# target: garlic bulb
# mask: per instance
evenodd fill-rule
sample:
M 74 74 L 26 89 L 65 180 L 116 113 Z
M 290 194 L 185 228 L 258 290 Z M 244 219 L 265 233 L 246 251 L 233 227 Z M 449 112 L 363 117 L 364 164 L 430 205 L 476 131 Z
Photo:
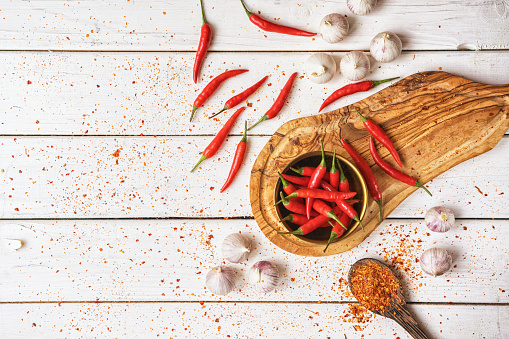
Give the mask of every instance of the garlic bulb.
M 250 254 L 251 250 L 251 244 L 250 240 L 246 237 L 238 233 L 234 233 L 227 236 L 224 240 L 222 244 L 222 251 L 223 257 L 227 260 L 232 263 L 239 263 L 247 260 Z
M 328 54 L 324 53 L 315 53 L 308 58 L 304 65 L 304 71 L 307 75 L 311 81 L 320 84 L 325 83 L 331 80 L 334 75 L 336 71 L 336 63 L 332 56 Z
M 368 57 L 361 51 L 353 51 L 348 53 L 341 59 L 340 66 L 340 70 L 342 75 L 346 78 L 351 81 L 357 81 L 362 79 L 366 77 L 370 69 L 370 62 Z
M 319 29 L 319 33 L 323 40 L 329 43 L 336 43 L 342 40 L 348 34 L 349 28 L 349 24 L 346 18 L 340 14 L 334 13 L 328 15 L 324 17 L 320 23 Z
M 259 261 L 251 267 L 249 272 L 248 279 L 249 283 L 253 285 L 256 291 L 262 293 L 266 293 L 274 290 L 279 281 L 279 273 L 278 269 L 276 265 L 268 261 Z
M 231 268 L 226 266 L 218 266 L 212 268 L 209 272 L 206 277 L 206 286 L 213 294 L 220 295 L 224 295 L 232 291 L 234 287 L 236 279 L 235 271 Z
M 374 7 L 377 3 L 377 0 L 347 0 L 347 5 L 351 12 L 357 15 L 365 15 L 371 12 Z
M 398 36 L 395 33 L 389 32 L 378 33 L 371 41 L 370 48 L 371 56 L 376 60 L 383 63 L 390 62 L 397 58 L 401 54 L 402 50 L 402 43 Z
M 427 250 L 421 255 L 420 260 L 420 266 L 424 272 L 435 277 L 443 274 L 449 270 L 452 264 L 452 258 L 445 249 L 437 248 L 432 248 Z
M 453 213 L 450 209 L 444 207 L 438 206 L 439 207 L 434 207 L 429 210 L 428 211 L 425 216 L 425 221 L 426 225 L 431 231 L 438 232 L 445 232 L 449 231 L 454 224 L 455 220 L 455 217 Z

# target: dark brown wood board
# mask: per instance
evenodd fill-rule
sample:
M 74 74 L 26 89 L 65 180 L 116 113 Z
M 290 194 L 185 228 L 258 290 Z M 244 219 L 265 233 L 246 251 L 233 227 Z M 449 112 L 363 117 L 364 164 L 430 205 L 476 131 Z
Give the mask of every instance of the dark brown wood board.
M 404 164 L 404 172 L 425 183 L 456 165 L 491 149 L 498 143 L 509 127 L 509 85 L 485 85 L 443 72 L 424 72 L 412 75 L 356 103 L 328 113 L 312 115 L 287 122 L 277 130 L 259 154 L 252 168 L 250 183 L 250 197 L 253 214 L 262 231 L 274 244 L 291 253 L 306 256 L 323 256 L 344 252 L 360 244 L 380 223 L 377 204 L 370 198 L 367 212 L 363 220 L 364 231 L 359 227 L 347 237 L 331 245 L 324 255 L 322 244 L 310 243 L 295 236 L 280 235 L 276 232 L 286 230 L 279 222 L 274 203 L 274 191 L 278 178 L 278 171 L 282 171 L 295 157 L 320 149 L 319 140 L 323 138 L 326 152 L 336 150 L 339 154 L 350 159 L 340 143 L 340 137 L 345 138 L 366 160 L 373 170 L 383 194 L 384 217 L 388 216 L 404 199 L 417 189 L 391 178 L 374 163 L 369 152 L 368 141 L 370 135 L 353 107 L 358 108 L 364 116 L 379 124 L 392 140 Z M 386 149 L 377 142 L 377 148 L 384 160 L 397 168 L 396 164 Z

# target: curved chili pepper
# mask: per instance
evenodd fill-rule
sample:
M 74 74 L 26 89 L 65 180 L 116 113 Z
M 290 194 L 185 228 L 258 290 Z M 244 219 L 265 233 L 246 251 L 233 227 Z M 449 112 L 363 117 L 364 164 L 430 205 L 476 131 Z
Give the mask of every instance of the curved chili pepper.
M 232 165 L 229 174 L 225 183 L 219 192 L 221 193 L 227 188 L 228 188 L 231 183 L 236 176 L 242 164 L 245 155 L 247 144 L 247 121 L 245 121 L 245 125 L 244 134 L 241 140 L 237 146 Z
M 320 140 L 322 156 L 322 159 L 319 165 L 315 169 L 311 176 L 308 184 L 308 188 L 318 188 L 323 178 L 326 173 L 326 166 L 325 155 L 323 145 L 323 140 Z M 310 214 L 313 204 L 314 198 L 306 198 L 306 214 L 308 218 L 310 218 Z
M 340 170 L 340 178 L 339 187 L 338 191 L 342 192 L 346 192 L 350 191 L 349 182 L 345 175 L 341 165 L 341 163 L 342 162 L 338 161 L 338 166 Z
M 303 225 L 309 221 L 306 216 L 294 213 L 292 213 L 282 219 L 278 220 L 281 222 L 286 221 L 299 225 Z
M 251 95 L 265 82 L 268 77 L 269 76 L 266 76 L 253 85 L 237 95 L 236 95 L 228 100 L 225 104 L 222 110 L 215 114 L 210 117 L 211 118 L 212 118 L 218 115 L 228 109 L 230 109 L 234 107 L 245 100 Z
M 330 178 L 329 182 L 331 186 L 337 190 L 339 189 L 340 175 L 339 171 L 336 168 L 336 152 L 334 149 L 334 154 L 332 160 L 332 165 L 330 170 L 329 173 Z
M 274 205 L 276 205 L 282 202 L 285 208 L 291 212 L 297 213 L 298 214 L 305 215 L 306 211 L 306 208 L 304 204 L 294 200 L 284 197 L 283 192 L 280 192 L 281 200 Z M 311 216 L 317 216 L 317 213 L 315 213 L 315 214 Z
M 201 68 L 204 59 L 211 41 L 212 33 L 211 27 L 207 22 L 204 13 L 202 0 L 200 0 L 201 11 L 202 15 L 203 24 L 201 28 L 201 33 L 199 43 L 196 54 L 195 61 L 193 69 L 193 79 L 194 83 L 197 83 L 198 74 Z
M 299 197 L 300 198 L 308 198 L 319 199 L 327 201 L 335 201 L 338 199 L 349 199 L 354 197 L 358 193 L 354 192 L 339 192 L 331 190 L 312 189 L 308 188 L 302 188 L 304 189 L 299 189 L 287 196 L 287 198 Z M 322 185 L 326 185 L 332 189 L 331 185 L 322 181 Z
M 341 224 L 336 222 L 336 223 L 332 225 L 333 227 L 330 237 L 326 246 L 323 252 L 324 254 L 333 240 L 343 235 L 349 226 L 351 219 L 346 213 L 343 213 L 340 218 Z M 346 228 L 341 226 L 346 224 Z
M 283 191 L 288 195 L 289 195 L 296 191 L 296 187 L 288 181 L 278 172 L 283 188 Z M 290 199 L 295 199 L 300 202 L 303 203 L 303 199 L 297 198 L 292 198 Z
M 313 231 L 327 223 L 330 218 L 326 216 L 322 215 L 320 215 L 310 220 L 306 223 L 300 226 L 297 230 L 290 232 L 278 232 L 278 234 L 286 234 L 301 235 L 305 235 Z M 339 209 L 336 208 L 332 210 L 332 213 L 339 213 Z M 341 222 L 341 220 L 338 221 Z
M 286 174 L 282 174 L 282 177 L 286 179 L 288 181 L 294 184 L 299 185 L 306 187 L 308 186 L 310 179 L 309 177 L 302 177 L 294 176 Z
M 360 92 L 367 91 L 380 84 L 394 80 L 400 78 L 398 77 L 377 81 L 364 81 L 347 85 L 342 87 L 334 92 L 324 101 L 319 110 L 319 112 L 332 103 L 342 97 L 355 93 Z
M 369 192 L 371 196 L 376 202 L 379 206 L 380 210 L 380 221 L 383 221 L 383 215 L 382 194 L 375 177 L 370 167 L 360 154 L 355 151 L 342 137 L 340 140 L 342 145 L 352 158 L 357 166 L 362 175 L 366 181 L 367 187 Z
M 369 132 L 374 137 L 387 148 L 390 153 L 396 161 L 400 167 L 404 168 L 403 167 L 400 157 L 395 147 L 390 139 L 387 135 L 382 129 L 381 127 L 376 124 L 370 119 L 365 118 L 359 111 L 357 108 L 355 108 L 361 119 L 364 125 Z
M 370 137 L 369 147 L 372 156 L 376 164 L 383 170 L 388 174 L 395 179 L 412 186 L 423 188 L 431 197 L 432 195 L 424 185 L 414 178 L 394 168 L 384 161 L 377 151 L 374 142 L 373 137 Z
M 216 153 L 224 141 L 232 127 L 235 122 L 236 118 L 244 111 L 245 107 L 241 107 L 233 114 L 221 129 L 210 143 L 205 149 L 201 157 L 196 165 L 192 168 L 191 173 L 197 168 L 200 163 L 216 154 Z
M 265 31 L 285 34 L 299 36 L 308 36 L 308 37 L 317 35 L 318 34 L 294 28 L 277 24 L 266 20 L 255 14 L 249 11 L 244 4 L 243 0 L 240 0 L 251 22 L 257 26 L 261 29 Z
M 295 168 L 291 167 L 290 169 L 295 172 L 305 177 L 310 177 L 316 168 L 317 167 L 304 166 L 303 167 L 297 168 Z M 330 175 L 327 171 L 324 175 L 323 179 L 330 182 Z
M 359 222 L 362 228 L 362 230 L 364 230 L 363 225 L 360 220 L 356 211 L 345 199 L 350 199 L 348 198 L 344 198 L 338 197 L 338 198 L 334 200 L 344 213 L 345 213 L 351 218 Z M 326 190 L 332 193 L 333 192 L 337 192 L 331 185 L 322 181 L 321 186 Z M 345 194 L 343 192 L 339 192 L 341 195 L 341 193 Z
M 197 109 L 203 105 L 208 98 L 216 91 L 220 84 L 228 79 L 243 73 L 248 72 L 248 70 L 244 69 L 240 69 L 238 70 L 230 70 L 223 73 L 217 76 L 209 82 L 206 86 L 194 101 L 190 120 L 191 122 Z
M 295 79 L 297 75 L 297 71 L 290 76 L 290 77 L 283 88 L 280 93 L 271 107 L 255 124 L 251 126 L 248 130 L 250 130 L 260 123 L 266 120 L 274 118 L 281 110 L 283 107 L 292 88 Z

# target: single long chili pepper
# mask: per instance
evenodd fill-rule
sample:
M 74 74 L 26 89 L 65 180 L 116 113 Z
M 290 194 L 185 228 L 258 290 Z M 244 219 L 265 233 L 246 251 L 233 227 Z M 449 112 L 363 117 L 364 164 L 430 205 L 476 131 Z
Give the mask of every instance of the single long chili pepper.
M 295 168 L 291 167 L 290 169 L 295 172 L 305 177 L 310 177 L 313 173 L 316 168 L 317 167 L 303 166 L 305 167 Z M 329 182 L 330 182 L 330 175 L 327 171 L 322 178 Z
M 346 192 L 350 191 L 350 189 L 349 182 L 345 175 L 340 161 L 338 161 L 338 166 L 340 170 L 340 179 L 338 192 Z
M 309 222 L 300 226 L 297 230 L 290 232 L 278 232 L 278 234 L 288 234 L 301 235 L 305 235 L 315 230 L 323 225 L 327 223 L 330 218 L 326 216 L 322 215 L 321 215 L 309 220 Z M 331 211 L 335 214 L 334 210 Z
M 321 199 L 327 201 L 331 201 L 333 202 L 338 199 L 349 199 L 354 197 L 358 193 L 354 192 L 341 192 L 326 190 L 305 188 L 303 189 L 299 189 L 287 196 L 287 198 L 299 197 L 300 198 L 306 198 Z M 331 184 L 325 183 L 322 180 L 322 185 L 329 185 Z
M 209 82 L 199 95 L 198 95 L 193 104 L 192 113 L 190 119 L 191 122 L 196 111 L 196 110 L 204 104 L 206 100 L 210 98 L 220 85 L 220 84 L 228 79 L 243 73 L 248 72 L 248 70 L 244 69 L 240 69 L 236 70 L 230 70 L 223 73 L 217 76 Z
M 369 146 L 371 154 L 376 164 L 383 170 L 388 174 L 395 179 L 412 186 L 423 188 L 431 197 L 432 195 L 424 185 L 414 178 L 394 168 L 382 159 L 382 158 L 378 153 L 375 146 L 374 142 L 373 137 L 370 137 L 370 141 Z
M 282 202 L 285 208 L 291 212 L 297 213 L 298 214 L 305 215 L 306 211 L 305 205 L 304 204 L 297 201 L 295 201 L 285 197 L 284 196 L 282 192 L 280 192 L 281 199 L 276 205 Z M 318 215 L 317 214 L 316 212 L 313 216 L 314 216 Z
M 322 215 L 326 216 L 327 217 L 336 221 L 340 221 L 339 220 L 336 214 L 334 213 L 333 208 L 328 205 L 323 201 L 319 199 L 314 199 L 313 202 L 313 209 Z
M 364 230 L 363 225 L 360 220 L 358 216 L 357 212 L 352 206 L 352 205 L 343 198 L 339 198 L 333 201 L 341 208 L 341 210 L 344 212 L 351 218 L 359 222 L 362 228 L 362 230 Z M 326 190 L 330 192 L 335 192 L 334 188 L 329 184 L 322 181 L 321 186 Z
M 294 184 L 300 185 L 306 187 L 307 187 L 310 180 L 310 177 L 300 177 L 286 174 L 282 174 L 282 178 L 283 177 L 290 182 Z
M 323 145 L 323 140 L 320 140 L 322 156 L 322 159 L 319 165 L 315 169 L 311 175 L 308 185 L 308 188 L 318 188 L 323 178 L 327 171 L 326 166 L 325 155 Z M 313 204 L 314 198 L 306 198 L 306 214 L 308 218 L 310 218 L 310 214 Z
M 203 23 L 201 29 L 201 33 L 199 43 L 196 54 L 195 61 L 193 69 L 193 79 L 194 83 L 197 83 L 197 78 L 210 43 L 212 35 L 212 31 L 210 26 L 207 22 L 204 13 L 202 0 L 200 0 L 200 4 L 202 16 Z
M 390 139 L 380 126 L 379 126 L 370 119 L 365 118 L 359 111 L 357 108 L 355 108 L 361 119 L 364 125 L 371 135 L 376 138 L 379 142 L 385 146 L 401 168 L 403 168 L 402 161 L 401 163 L 400 157 L 394 145 Z
M 278 172 L 283 188 L 283 190 L 287 195 L 291 194 L 296 191 L 296 187 L 288 181 Z M 303 200 L 299 198 L 292 198 L 290 199 L 295 199 L 299 202 L 303 203 Z
M 334 92 L 324 101 L 319 110 L 319 112 L 332 103 L 342 97 L 355 93 L 360 92 L 367 91 L 380 84 L 394 80 L 400 78 L 398 77 L 377 81 L 369 81 L 369 80 L 351 84 L 349 84 L 340 88 Z
M 245 107 L 241 107 L 233 114 L 221 129 L 210 143 L 203 152 L 201 157 L 196 165 L 192 168 L 191 173 L 197 168 L 200 163 L 216 154 L 218 150 L 224 141 L 236 120 L 239 115 L 244 111 Z
M 329 172 L 330 179 L 329 182 L 331 186 L 337 190 L 339 189 L 339 185 L 340 175 L 339 171 L 336 168 L 336 152 L 334 149 L 334 155 L 333 155 L 331 168 Z
M 217 113 L 211 116 L 210 118 L 214 117 L 218 115 L 228 109 L 231 109 L 245 100 L 251 95 L 265 82 L 268 77 L 269 76 L 266 76 L 253 85 L 237 95 L 236 95 L 228 100 L 225 104 L 223 108 Z
M 382 194 L 375 177 L 370 167 L 360 154 L 355 151 L 342 137 L 340 140 L 342 145 L 352 158 L 359 169 L 366 182 L 368 190 L 371 196 L 376 202 L 379 206 L 380 210 L 380 221 L 383 221 L 383 215 Z
M 247 144 L 247 121 L 245 121 L 245 125 L 244 134 L 241 140 L 237 146 L 232 165 L 226 181 L 222 188 L 221 187 L 220 194 L 227 188 L 228 188 L 231 183 L 236 176 L 242 164 L 245 155 Z
M 314 36 L 318 33 L 314 33 L 298 29 L 291 27 L 281 25 L 268 21 L 253 13 L 248 10 L 244 4 L 243 0 L 240 0 L 251 22 L 257 26 L 261 29 L 265 31 L 285 34 L 299 36 Z
M 309 221 L 310 219 L 303 215 L 294 213 L 292 213 L 280 220 L 279 221 L 281 222 L 286 221 L 299 225 L 303 225 Z
M 332 225 L 333 227 L 330 237 L 326 246 L 323 252 L 324 254 L 333 240 L 343 235 L 349 226 L 351 219 L 346 213 L 343 213 L 340 218 L 341 224 L 336 222 L 336 223 Z M 346 225 L 346 228 L 340 226 L 342 225 Z
M 280 93 L 271 107 L 255 124 L 251 126 L 248 130 L 250 130 L 260 123 L 266 120 L 274 118 L 281 110 L 283 107 L 292 88 L 295 79 L 298 73 L 294 72 L 290 77 L 283 88 Z

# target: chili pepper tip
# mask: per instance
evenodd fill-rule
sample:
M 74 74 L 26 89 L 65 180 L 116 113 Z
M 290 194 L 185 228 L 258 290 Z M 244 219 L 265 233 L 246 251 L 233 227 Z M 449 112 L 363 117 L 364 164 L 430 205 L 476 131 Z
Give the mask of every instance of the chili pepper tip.
M 415 184 L 414 185 L 414 186 L 419 187 L 423 189 L 431 196 L 432 196 L 432 194 L 423 184 L 418 181 L 417 180 Z
M 331 236 L 330 236 L 327 244 L 324 250 L 323 249 L 323 253 L 325 253 L 332 241 L 333 240 L 337 237 L 337 234 L 335 232 L 331 232 Z
M 378 199 L 377 201 L 376 199 L 376 203 L 379 205 L 380 213 L 380 222 L 384 221 L 383 220 L 383 210 L 382 199 Z
M 218 112 L 209 117 L 209 119 L 210 119 L 220 114 L 229 108 L 226 106 L 224 106 L 223 109 L 222 109 Z
M 208 158 L 204 155 L 202 155 L 198 162 L 192 169 L 190 172 L 193 172 L 200 164 L 202 162 Z

